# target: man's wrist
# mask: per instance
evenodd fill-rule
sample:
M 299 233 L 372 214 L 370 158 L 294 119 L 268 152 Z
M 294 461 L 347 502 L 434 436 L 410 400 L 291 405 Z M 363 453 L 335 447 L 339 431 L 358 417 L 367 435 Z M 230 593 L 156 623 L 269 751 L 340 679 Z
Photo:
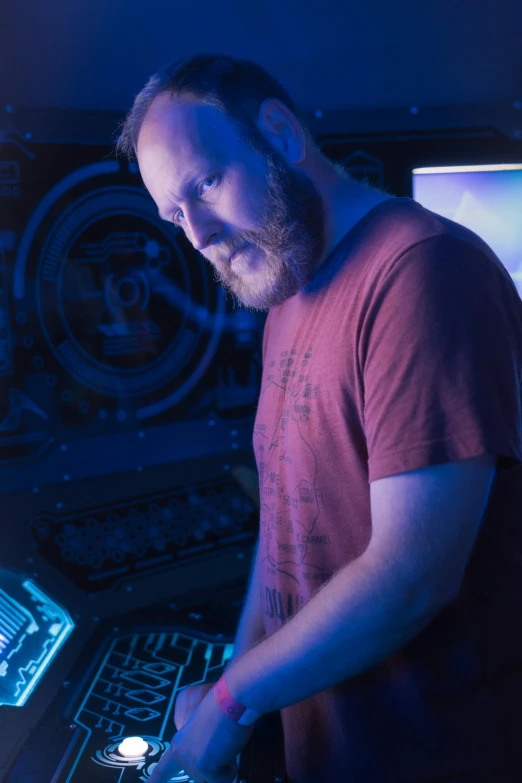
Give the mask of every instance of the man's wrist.
M 236 700 L 230 692 L 224 672 L 216 684 L 215 682 L 213 691 L 217 702 L 225 714 L 232 720 L 242 726 L 251 726 L 261 717 L 261 713 L 247 707 Z

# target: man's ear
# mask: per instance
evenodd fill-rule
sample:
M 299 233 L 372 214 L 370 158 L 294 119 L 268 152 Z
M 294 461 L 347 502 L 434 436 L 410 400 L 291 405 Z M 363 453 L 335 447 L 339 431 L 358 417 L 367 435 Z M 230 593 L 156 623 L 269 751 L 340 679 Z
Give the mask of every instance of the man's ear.
M 303 160 L 305 155 L 305 133 L 297 119 L 289 107 L 278 99 L 266 99 L 260 106 L 258 118 L 258 128 L 270 145 L 286 159 L 288 163 L 297 164 Z

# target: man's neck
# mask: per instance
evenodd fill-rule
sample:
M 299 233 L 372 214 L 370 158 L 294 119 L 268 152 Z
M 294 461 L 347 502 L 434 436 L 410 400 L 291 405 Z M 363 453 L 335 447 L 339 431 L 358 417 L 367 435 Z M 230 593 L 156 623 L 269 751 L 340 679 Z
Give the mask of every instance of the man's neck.
M 340 180 L 337 188 L 333 188 L 327 202 L 330 208 L 327 217 L 325 229 L 325 248 L 318 266 L 322 264 L 345 235 L 370 211 L 376 206 L 392 197 L 386 193 L 352 180 Z

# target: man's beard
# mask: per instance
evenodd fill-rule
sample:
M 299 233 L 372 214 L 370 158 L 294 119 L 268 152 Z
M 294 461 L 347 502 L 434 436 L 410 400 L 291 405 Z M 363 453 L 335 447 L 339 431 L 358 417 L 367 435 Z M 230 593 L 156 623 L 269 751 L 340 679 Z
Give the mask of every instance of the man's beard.
M 253 310 L 266 311 L 280 304 L 303 288 L 312 279 L 322 254 L 324 245 L 324 208 L 320 194 L 309 177 L 288 165 L 283 157 L 265 142 L 263 151 L 257 150 L 259 154 L 263 154 L 267 162 L 266 187 L 263 214 L 256 232 L 242 232 L 236 238 L 235 248 L 244 241 L 263 251 L 262 263 L 259 269 L 246 276 L 235 273 L 228 262 L 214 264 L 216 279 L 244 306 Z

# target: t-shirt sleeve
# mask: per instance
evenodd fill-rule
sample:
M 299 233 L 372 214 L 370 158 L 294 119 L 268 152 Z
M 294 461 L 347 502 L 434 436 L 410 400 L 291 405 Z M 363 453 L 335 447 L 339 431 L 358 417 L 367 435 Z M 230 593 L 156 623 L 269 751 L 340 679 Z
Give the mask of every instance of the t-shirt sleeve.
M 424 240 L 408 250 L 396 260 L 375 288 L 361 327 L 361 350 L 364 393 L 364 424 L 368 453 L 369 480 L 428 466 L 490 453 L 498 457 L 497 468 L 513 467 L 522 462 L 521 381 L 522 303 L 508 273 L 495 257 L 464 240 L 442 235 Z

